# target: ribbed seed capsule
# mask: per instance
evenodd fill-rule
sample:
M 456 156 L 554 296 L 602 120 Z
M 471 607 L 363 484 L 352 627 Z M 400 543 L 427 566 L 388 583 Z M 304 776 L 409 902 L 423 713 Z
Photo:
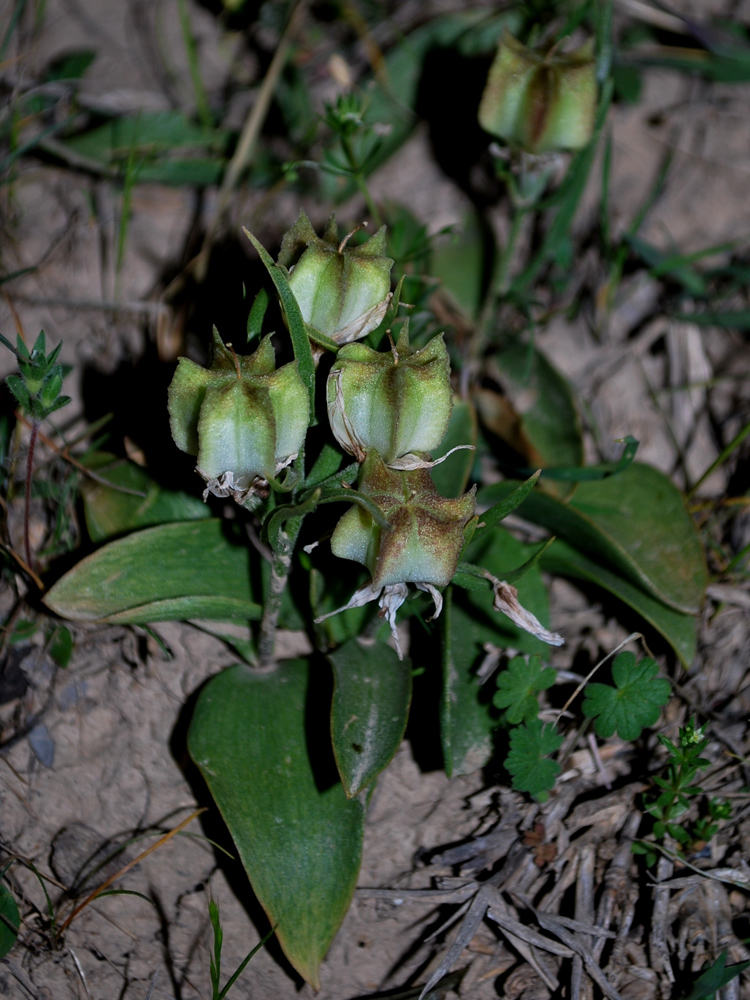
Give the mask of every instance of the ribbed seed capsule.
M 197 470 L 207 483 L 205 495 L 231 496 L 240 503 L 246 503 L 264 492 L 269 481 L 296 457 L 304 441 L 309 421 L 309 404 L 307 390 L 299 375 L 296 361 L 275 369 L 275 353 L 269 337 L 264 338 L 253 355 L 240 357 L 226 347 L 215 328 L 211 364 L 207 370 L 185 358 L 181 358 L 169 389 L 168 404 L 172 435 L 179 449 L 197 456 Z
M 340 344 L 345 344 L 364 337 L 379 326 L 391 301 L 390 276 L 393 260 L 385 256 L 386 236 L 384 226 L 365 243 L 357 246 L 349 246 L 348 237 L 339 240 L 335 219 L 332 215 L 321 238 L 317 236 L 306 214 L 302 210 L 296 223 L 284 236 L 278 262 L 289 270 L 289 282 L 305 321 L 309 326 Z
M 442 335 L 436 336 L 421 350 L 411 351 L 406 325 L 392 351 L 379 352 L 359 343 L 343 347 L 338 353 L 327 382 L 327 403 L 329 419 L 333 432 L 341 447 L 361 462 L 369 452 L 377 452 L 387 465 L 407 455 L 431 452 L 438 447 L 445 434 L 452 409 L 449 359 Z
M 534 154 L 581 148 L 587 144 L 593 132 L 597 95 L 593 41 L 570 53 L 559 53 L 553 48 L 543 52 L 527 48 L 506 31 L 503 36 L 489 75 L 479 110 L 479 123 L 486 131 L 507 141 L 510 145 Z

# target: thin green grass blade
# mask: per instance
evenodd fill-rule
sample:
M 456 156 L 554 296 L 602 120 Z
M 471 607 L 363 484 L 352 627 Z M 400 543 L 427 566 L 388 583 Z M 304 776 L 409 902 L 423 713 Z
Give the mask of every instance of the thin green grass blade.
M 293 349 L 298 365 L 300 376 L 308 390 L 311 414 L 315 413 L 315 367 L 306 325 L 293 292 L 283 271 L 274 262 L 270 255 L 258 240 L 248 230 L 243 228 L 244 233 L 256 249 L 276 288 L 288 323 Z

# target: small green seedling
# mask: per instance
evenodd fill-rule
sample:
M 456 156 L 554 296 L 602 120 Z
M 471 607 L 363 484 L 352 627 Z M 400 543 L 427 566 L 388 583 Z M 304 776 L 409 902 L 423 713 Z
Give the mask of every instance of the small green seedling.
M 637 740 L 644 728 L 652 726 L 657 722 L 662 709 L 669 699 L 671 689 L 668 679 L 656 677 L 658 666 L 653 659 L 647 658 L 637 662 L 634 653 L 624 651 L 615 658 L 612 668 L 612 674 L 615 686 L 593 683 L 588 686 L 582 710 L 586 717 L 594 719 L 594 727 L 597 735 L 602 738 L 609 738 L 616 732 L 621 739 L 629 741 Z
M 556 674 L 553 668 L 542 668 L 540 655 L 531 655 L 528 660 L 521 656 L 514 657 L 509 663 L 507 669 L 500 673 L 497 679 L 497 689 L 492 702 L 497 708 L 506 709 L 506 720 L 514 725 L 524 722 L 529 722 L 537 717 L 539 710 L 537 693 L 551 687 L 554 683 Z
M 560 771 L 560 765 L 549 757 L 559 749 L 563 741 L 563 737 L 557 733 L 552 725 L 544 724 L 537 717 L 516 727 L 510 732 L 510 744 L 511 748 L 505 763 L 506 768 L 512 776 L 512 784 L 515 789 L 528 792 L 540 801 L 545 801 Z
M 53 413 L 70 402 L 70 398 L 61 394 L 63 379 L 71 367 L 63 365 L 57 361 L 62 346 L 62 342 L 47 356 L 45 334 L 42 330 L 30 352 L 19 334 L 15 348 L 7 339 L 0 334 L 0 341 L 17 357 L 19 373 L 7 377 L 6 382 L 25 417 L 29 419 L 31 426 L 31 434 L 28 449 L 25 490 L 24 529 L 24 539 L 26 567 L 33 574 L 29 533 L 29 519 L 34 452 L 40 424 Z
M 221 971 L 221 954 L 223 942 L 223 933 L 221 925 L 219 906 L 214 900 L 209 899 L 209 914 L 213 931 L 214 941 L 214 954 L 210 958 L 210 971 L 212 987 L 212 1000 L 223 1000 L 253 957 L 275 932 L 275 925 L 246 956 L 222 989 L 220 985 Z
M 659 734 L 659 740 L 667 749 L 669 757 L 665 777 L 655 776 L 653 781 L 662 791 L 656 798 L 646 804 L 646 811 L 654 818 L 653 835 L 657 842 L 662 842 L 669 835 L 682 849 L 704 844 L 716 833 L 720 821 L 731 817 L 731 805 L 713 797 L 707 804 L 707 815 L 690 825 L 674 822 L 680 817 L 687 813 L 693 799 L 703 794 L 703 789 L 693 781 L 699 772 L 709 766 L 710 762 L 701 755 L 708 743 L 701 728 L 695 726 L 695 720 L 680 729 L 677 744 Z M 650 841 L 640 841 L 633 844 L 634 853 L 645 854 L 649 867 L 656 862 L 656 855 Z

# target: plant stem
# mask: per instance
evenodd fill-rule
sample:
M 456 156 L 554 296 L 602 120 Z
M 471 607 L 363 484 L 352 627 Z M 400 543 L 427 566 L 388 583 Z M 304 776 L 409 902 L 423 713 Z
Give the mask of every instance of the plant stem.
M 38 421 L 34 419 L 31 423 L 31 433 L 28 450 L 26 474 L 25 489 L 24 522 L 24 537 L 25 557 L 27 565 L 33 570 L 30 545 L 30 511 L 31 489 L 34 453 L 39 425 Z
M 342 135 L 341 138 L 342 147 L 350 166 L 355 181 L 366 202 L 367 208 L 375 224 L 379 229 L 383 223 L 381 214 L 373 199 L 366 182 L 361 167 L 348 138 Z
M 488 340 L 492 324 L 496 314 L 497 302 L 505 297 L 510 286 L 511 264 L 513 260 L 524 217 L 527 209 L 514 205 L 512 209 L 508 238 L 502 251 L 496 274 L 489 289 L 476 328 L 476 332 L 471 343 L 471 359 L 477 362 L 481 357 Z
M 511 264 L 515 254 L 515 250 L 526 210 L 519 207 L 513 207 L 509 232 L 505 247 L 503 249 L 493 290 L 497 296 L 502 297 L 507 294 L 510 284 L 510 274 Z
M 275 641 L 279 613 L 291 566 L 292 555 L 302 521 L 302 517 L 290 519 L 287 523 L 287 528 L 279 534 L 280 549 L 274 550 L 269 588 L 266 597 L 259 631 L 258 650 L 259 666 L 264 669 L 273 665 Z

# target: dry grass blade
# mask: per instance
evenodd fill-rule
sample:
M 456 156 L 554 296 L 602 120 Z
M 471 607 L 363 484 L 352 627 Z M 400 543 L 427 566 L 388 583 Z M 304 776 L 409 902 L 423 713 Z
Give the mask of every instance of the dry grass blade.
M 425 985 L 420 995 L 420 1000 L 424 998 L 430 991 L 447 973 L 473 938 L 485 915 L 489 901 L 487 888 L 483 887 L 477 893 L 469 908 L 455 940 L 442 960 Z
M 595 851 L 593 846 L 589 844 L 584 846 L 581 852 L 576 889 L 575 908 L 576 921 L 592 923 L 594 917 L 593 910 L 594 886 L 594 869 Z M 572 960 L 570 992 L 572 1000 L 590 1000 L 592 993 L 590 980 L 583 978 L 583 958 L 579 955 L 575 955 Z M 587 944 L 591 942 L 584 939 Z
M 621 996 L 609 982 L 603 971 L 595 960 L 590 950 L 572 934 L 561 926 L 560 922 L 549 916 L 535 911 L 538 921 L 542 927 L 555 935 L 574 952 L 582 958 L 589 976 L 610 1000 L 622 1000 Z
M 670 982 L 674 982 L 674 975 L 670 959 L 669 947 L 667 941 L 667 926 L 669 911 L 670 887 L 660 885 L 654 888 L 651 930 L 649 941 L 649 952 L 652 967 L 668 978 Z M 667 857 L 662 856 L 658 861 L 657 870 L 657 883 L 662 883 L 670 879 L 674 869 L 674 863 Z
M 192 812 L 188 817 L 114 874 L 93 891 L 88 897 L 73 910 L 60 927 L 58 932 L 59 936 L 64 932 L 76 916 L 98 896 L 128 871 L 143 860 L 150 854 L 166 843 L 207 809 L 203 807 Z

